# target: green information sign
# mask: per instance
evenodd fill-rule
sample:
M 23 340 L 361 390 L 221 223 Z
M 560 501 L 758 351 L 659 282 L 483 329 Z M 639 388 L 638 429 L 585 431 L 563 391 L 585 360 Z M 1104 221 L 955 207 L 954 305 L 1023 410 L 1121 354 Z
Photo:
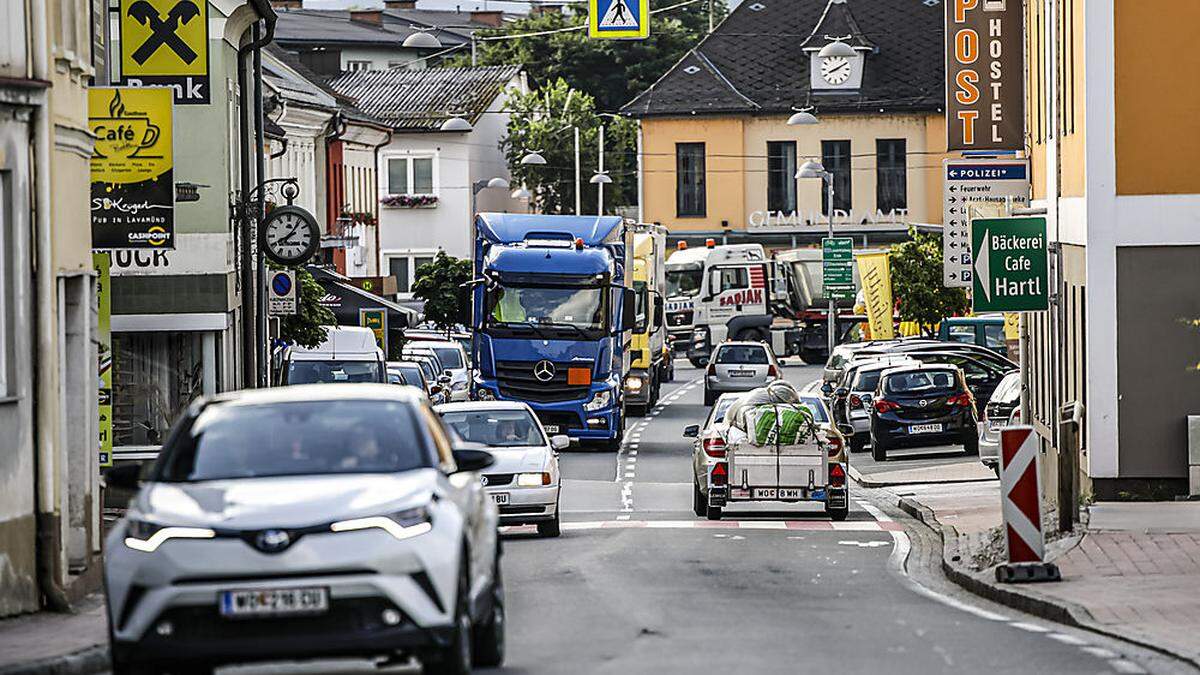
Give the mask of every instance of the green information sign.
M 853 238 L 822 238 L 823 283 L 827 296 L 836 299 L 853 299 L 855 295 L 853 276 Z
M 1014 217 L 1008 218 L 974 219 L 971 223 L 973 285 L 973 306 L 975 312 L 998 311 L 1010 312 L 1047 310 L 1049 302 L 1048 258 L 1047 254 L 1046 219 L 1042 217 Z

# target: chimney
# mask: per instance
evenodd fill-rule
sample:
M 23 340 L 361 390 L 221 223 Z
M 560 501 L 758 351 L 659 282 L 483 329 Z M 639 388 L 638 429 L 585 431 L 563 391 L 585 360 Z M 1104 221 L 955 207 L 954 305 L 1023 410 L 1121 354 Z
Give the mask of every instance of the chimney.
M 471 21 L 477 23 L 485 24 L 490 26 L 497 27 L 502 26 L 503 20 L 503 12 L 496 10 L 478 10 L 470 12 Z
M 384 0 L 384 5 L 385 9 L 394 10 L 416 10 L 416 0 Z
M 382 25 L 382 10 L 350 10 L 350 21 L 357 23 L 375 25 Z
M 303 9 L 303 0 L 271 0 L 270 5 L 276 9 L 283 9 L 287 10 L 294 9 Z
M 531 14 L 537 15 L 553 13 L 554 14 L 563 14 L 563 8 L 561 4 L 553 4 L 547 3 L 545 4 L 540 4 L 531 6 Z

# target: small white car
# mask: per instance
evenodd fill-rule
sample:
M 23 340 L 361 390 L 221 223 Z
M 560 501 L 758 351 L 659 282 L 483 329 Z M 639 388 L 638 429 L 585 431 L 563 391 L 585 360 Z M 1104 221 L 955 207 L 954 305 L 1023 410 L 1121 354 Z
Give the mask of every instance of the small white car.
M 513 401 L 492 401 L 444 404 L 435 408 L 447 426 L 465 441 L 487 447 L 496 462 L 484 472 L 481 478 L 486 491 L 498 507 L 502 525 L 536 524 L 539 535 L 546 537 L 557 537 L 561 532 L 559 501 L 561 486 L 557 451 L 569 447 L 570 439 L 564 435 L 548 436 L 532 409 L 526 403 Z
M 466 401 L 469 397 L 469 386 L 470 376 L 469 359 L 463 347 L 459 342 L 453 340 L 443 341 L 421 340 L 407 344 L 404 351 L 413 353 L 432 352 L 439 360 L 445 372 L 449 374 L 451 379 L 448 385 L 449 391 L 448 399 L 452 402 Z

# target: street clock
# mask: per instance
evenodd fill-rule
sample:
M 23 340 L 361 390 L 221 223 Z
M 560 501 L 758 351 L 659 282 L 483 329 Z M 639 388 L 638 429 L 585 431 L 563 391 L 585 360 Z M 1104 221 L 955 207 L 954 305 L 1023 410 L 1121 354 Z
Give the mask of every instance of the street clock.
M 274 208 L 259 227 L 259 246 L 264 255 L 277 264 L 288 266 L 298 266 L 307 262 L 315 255 L 320 243 L 319 227 L 313 215 L 303 208 L 295 205 L 287 205 Z

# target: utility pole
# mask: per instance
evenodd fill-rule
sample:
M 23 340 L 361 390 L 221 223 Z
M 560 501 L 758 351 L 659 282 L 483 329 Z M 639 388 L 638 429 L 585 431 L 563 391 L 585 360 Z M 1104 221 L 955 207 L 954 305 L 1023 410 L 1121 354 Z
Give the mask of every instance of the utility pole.
M 598 152 L 598 174 L 604 174 L 604 142 L 605 128 L 602 123 L 599 129 Z M 604 182 L 597 182 L 598 192 L 598 200 L 597 215 L 600 216 L 604 215 Z
M 828 297 L 828 306 L 827 329 L 828 352 L 831 357 L 836 345 L 836 301 L 827 287 L 824 291 Z M 822 177 L 827 183 L 828 236 L 831 240 L 834 236 L 834 177 L 832 172 L 826 172 Z
M 575 215 L 581 215 L 581 178 L 580 155 L 580 135 L 578 126 L 574 127 L 575 169 Z
M 708 5 L 708 33 L 712 33 L 714 29 L 714 0 L 709 0 Z

